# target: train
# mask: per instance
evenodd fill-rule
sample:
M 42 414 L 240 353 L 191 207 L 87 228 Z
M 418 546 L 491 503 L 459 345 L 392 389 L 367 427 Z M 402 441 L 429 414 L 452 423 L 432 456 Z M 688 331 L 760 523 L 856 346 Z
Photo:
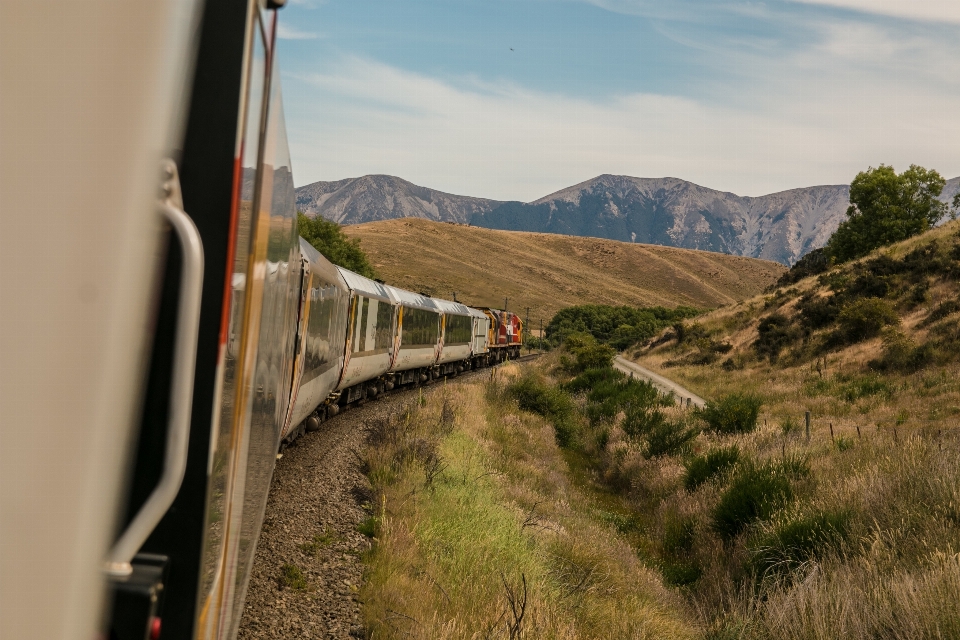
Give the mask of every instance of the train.
M 300 237 L 282 98 L 277 25 L 284 0 L 103 0 L 93 5 L 62 0 L 0 5 L 0 381 L 0 637 L 24 639 L 230 639 L 236 636 L 278 450 L 352 404 L 519 356 L 524 326 L 517 314 L 398 289 L 334 265 Z

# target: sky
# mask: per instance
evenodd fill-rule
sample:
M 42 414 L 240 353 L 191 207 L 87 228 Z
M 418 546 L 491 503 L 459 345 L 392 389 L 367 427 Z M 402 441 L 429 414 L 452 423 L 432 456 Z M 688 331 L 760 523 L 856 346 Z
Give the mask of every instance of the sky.
M 448 193 L 505 200 L 531 201 L 602 174 L 682 178 L 710 188 L 751 196 L 820 184 L 846 184 L 867 167 L 889 164 L 901 171 L 912 163 L 938 170 L 946 179 L 960 175 L 960 0 L 365 0 L 291 0 L 280 13 L 279 58 L 295 185 L 384 173 Z

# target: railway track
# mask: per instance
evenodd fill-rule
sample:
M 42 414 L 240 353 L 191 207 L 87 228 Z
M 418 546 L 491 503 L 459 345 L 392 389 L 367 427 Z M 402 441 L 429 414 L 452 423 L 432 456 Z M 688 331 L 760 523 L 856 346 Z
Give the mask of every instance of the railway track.
M 391 391 L 376 400 L 363 403 L 327 420 L 319 431 L 302 436 L 281 453 L 274 471 L 240 627 L 238 639 L 252 639 L 265 637 L 344 638 L 363 637 L 359 602 L 355 599 L 362 577 L 361 554 L 369 548 L 369 539 L 357 531 L 358 525 L 371 514 L 369 483 L 358 465 L 359 453 L 366 446 L 367 422 L 387 418 L 415 400 L 420 392 L 431 394 L 444 387 L 440 379 L 422 386 Z M 284 567 L 299 568 L 307 585 L 303 590 L 282 586 Z M 489 373 L 495 366 L 470 371 L 451 378 L 451 382 L 469 381 Z M 511 362 L 530 362 L 540 357 L 541 353 L 522 355 Z

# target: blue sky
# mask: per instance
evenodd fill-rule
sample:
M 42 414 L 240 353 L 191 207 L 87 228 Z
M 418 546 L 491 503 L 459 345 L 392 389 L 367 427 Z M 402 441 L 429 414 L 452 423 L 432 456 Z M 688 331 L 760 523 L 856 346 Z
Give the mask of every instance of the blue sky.
M 420 185 L 463 195 L 529 201 L 603 173 L 651 177 L 674 176 L 740 195 L 759 195 L 796 187 L 849 182 L 858 171 L 886 162 L 900 170 L 915 162 L 951 177 L 960 175 L 960 0 L 771 0 L 767 2 L 669 0 L 293 0 L 281 13 L 280 59 L 296 185 L 377 173 L 394 174 Z

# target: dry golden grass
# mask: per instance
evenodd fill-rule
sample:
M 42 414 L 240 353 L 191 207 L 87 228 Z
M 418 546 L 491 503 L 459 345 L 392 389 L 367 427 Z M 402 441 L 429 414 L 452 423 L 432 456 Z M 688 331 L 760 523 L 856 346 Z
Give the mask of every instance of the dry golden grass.
M 423 408 L 397 421 L 390 437 L 371 448 L 368 461 L 380 504 L 376 544 L 369 556 L 365 586 L 361 592 L 365 622 L 371 638 L 420 638 L 425 640 L 503 638 L 605 639 L 610 638 L 693 638 L 695 629 L 682 618 L 680 598 L 662 586 L 656 572 L 642 565 L 633 549 L 610 527 L 598 519 L 591 504 L 569 480 L 567 466 L 554 441 L 553 428 L 538 417 L 520 413 L 498 398 L 501 382 L 448 385 L 443 393 L 434 394 Z M 400 452 L 428 448 L 431 442 L 445 467 L 432 483 L 426 482 L 425 463 Z M 454 422 L 443 428 L 443 405 L 456 408 Z M 526 601 L 521 622 L 517 623 L 525 585 Z
M 650 465 L 637 477 L 633 492 L 660 491 L 653 505 L 635 498 L 635 505 L 646 504 L 652 538 L 662 535 L 665 522 L 683 515 L 697 521 L 697 542 L 689 555 L 704 567 L 704 575 L 688 591 L 690 602 L 718 637 L 805 640 L 894 638 L 899 639 L 960 638 L 960 364 L 956 354 L 941 353 L 917 372 L 871 370 L 867 364 L 885 351 L 880 337 L 820 354 L 799 344 L 773 365 L 753 352 L 759 319 L 776 311 L 787 316 L 795 315 L 798 296 L 811 290 L 827 295 L 814 277 L 783 293 L 753 298 L 696 319 L 711 340 L 731 343 L 733 350 L 710 365 L 663 366 L 699 349 L 695 344 L 678 345 L 674 341 L 634 354 L 638 362 L 675 380 L 709 400 L 737 391 L 758 395 L 765 401 L 757 432 L 730 437 L 701 434 L 694 446 L 700 451 L 735 442 L 747 456 L 760 461 L 803 456 L 810 466 L 809 476 L 797 484 L 794 498 L 769 521 L 757 523 L 730 545 L 721 544 L 709 530 L 710 513 L 725 485 L 712 482 L 691 493 L 677 487 L 669 461 Z M 842 544 L 828 548 L 785 575 L 771 577 L 758 586 L 743 577 L 752 556 L 764 548 L 756 546 L 796 522 L 822 513 L 846 514 L 848 529 Z M 934 339 L 932 331 L 919 325 L 942 301 L 960 299 L 960 283 L 933 273 L 926 301 L 913 308 L 899 305 L 900 325 L 897 330 L 918 346 Z M 948 247 L 955 243 L 960 223 L 953 223 L 882 251 L 896 259 L 935 240 Z M 806 439 L 804 417 L 808 410 L 812 417 L 810 439 Z M 940 323 L 956 322 L 952 314 Z M 734 367 L 721 365 L 728 356 Z
M 779 277 L 786 267 L 773 262 L 716 253 L 551 234 L 504 231 L 406 218 L 343 227 L 348 237 L 360 239 L 375 268 L 389 284 L 446 298 L 457 292 L 458 299 L 477 306 L 501 307 L 506 296 L 509 309 L 529 310 L 534 325 L 542 318 L 545 325 L 560 308 L 585 303 L 621 305 L 716 308 L 756 295 Z

